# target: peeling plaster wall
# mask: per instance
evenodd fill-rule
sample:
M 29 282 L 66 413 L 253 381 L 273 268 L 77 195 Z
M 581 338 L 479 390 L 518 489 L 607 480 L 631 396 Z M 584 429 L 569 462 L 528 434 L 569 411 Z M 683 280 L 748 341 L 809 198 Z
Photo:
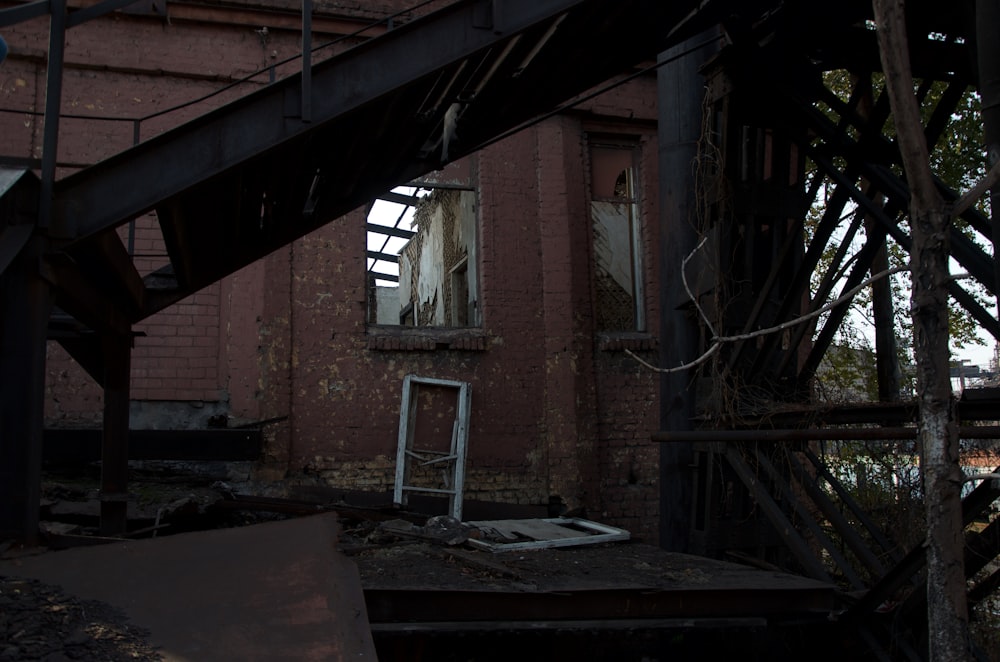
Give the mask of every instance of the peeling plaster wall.
M 405 270 L 411 280 L 411 293 L 416 311 L 417 326 L 440 326 L 446 323 L 446 309 L 447 287 L 445 275 L 447 267 L 443 259 L 445 251 L 445 239 L 444 210 L 438 205 L 431 211 L 418 217 L 420 230 L 417 236 L 409 242 L 400 258 L 407 263 Z
M 468 312 L 469 298 L 456 291 L 452 271 L 471 255 L 474 263 L 476 255 L 475 249 L 477 216 L 474 191 L 450 189 L 439 189 L 423 199 L 413 215 L 417 233 L 401 250 L 399 257 L 400 273 L 399 308 L 414 303 L 416 326 L 466 326 L 457 318 L 456 305 Z M 474 302 L 476 297 L 474 284 L 468 289 Z M 476 272 L 467 270 L 466 277 Z

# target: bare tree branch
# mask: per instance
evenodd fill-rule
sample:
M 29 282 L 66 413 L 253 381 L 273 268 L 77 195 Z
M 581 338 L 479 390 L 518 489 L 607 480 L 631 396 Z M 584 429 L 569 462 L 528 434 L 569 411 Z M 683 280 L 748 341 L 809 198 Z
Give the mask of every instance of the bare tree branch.
M 747 340 L 779 332 L 811 320 L 853 298 L 857 293 L 884 278 L 908 270 L 908 267 L 901 266 L 885 270 L 873 275 L 817 310 L 774 326 L 735 336 L 718 336 L 714 338 L 710 347 L 702 354 L 695 359 L 682 365 L 668 368 L 657 367 L 647 362 L 626 348 L 625 353 L 647 368 L 659 373 L 673 373 L 696 367 L 711 358 L 724 344 Z M 685 267 L 698 251 L 704 247 L 706 241 L 704 237 L 682 262 L 681 275 L 686 292 L 693 302 L 707 328 L 714 333 L 710 320 L 690 288 L 686 278 Z

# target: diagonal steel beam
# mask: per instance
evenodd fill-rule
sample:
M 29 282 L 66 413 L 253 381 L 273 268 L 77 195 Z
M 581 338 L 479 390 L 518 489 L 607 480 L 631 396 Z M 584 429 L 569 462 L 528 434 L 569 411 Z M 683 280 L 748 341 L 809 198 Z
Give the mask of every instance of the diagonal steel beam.
M 830 577 L 807 543 L 799 534 L 797 529 L 771 496 L 754 471 L 745 462 L 737 445 L 733 444 L 725 444 L 723 450 L 724 456 L 737 475 L 747 488 L 761 509 L 802 567 L 808 576 L 821 581 L 830 581 Z
M 798 516 L 800 521 L 815 541 L 826 550 L 828 556 L 840 570 L 843 576 L 851 585 L 855 589 L 864 588 L 864 583 L 860 576 L 837 545 L 825 532 L 806 504 L 797 496 L 790 482 L 774 465 L 765 453 L 760 452 L 759 447 L 754 447 L 753 451 L 759 467 L 763 469 L 770 479 L 774 487 L 773 491 L 782 497 L 791 507 Z
M 846 618 L 866 617 L 922 569 L 926 562 L 926 544 L 919 544 L 894 566 L 855 604 L 847 611 Z M 991 481 L 984 481 L 962 500 L 962 519 L 963 527 L 967 525 L 996 499 L 1000 497 L 1000 489 Z M 995 470 L 1000 472 L 1000 466 Z
M 836 333 L 847 314 L 855 297 L 851 298 L 832 308 L 822 329 L 815 339 L 808 356 L 801 366 L 798 377 L 800 383 L 804 384 L 811 380 L 819 366 L 820 362 L 835 339 Z M 842 291 L 849 292 L 860 284 L 871 269 L 872 259 L 884 241 L 886 234 L 884 230 L 871 235 L 857 254 L 857 261 L 844 283 Z M 813 308 L 818 308 L 822 301 L 817 298 L 813 303 Z
M 799 486 L 820 511 L 857 559 L 875 576 L 881 576 L 885 570 L 878 558 L 864 542 L 852 524 L 823 489 L 819 488 L 817 476 L 809 473 L 797 456 L 798 450 L 785 446 L 784 451 L 787 462 Z
M 813 451 L 807 448 L 802 450 L 803 455 L 808 459 L 817 474 L 817 483 L 819 477 L 825 480 L 833 491 L 871 537 L 892 560 L 897 562 L 902 559 L 902 554 L 898 551 L 898 547 L 888 539 L 882 530 L 847 490 L 840 481 L 828 468 L 825 462 L 818 457 Z
M 947 284 L 948 293 L 961 305 L 988 331 L 996 338 L 1000 340 L 1000 321 L 975 300 L 973 296 L 965 290 L 954 280 L 950 280 Z M 910 237 L 892 218 L 887 216 L 884 210 L 855 188 L 851 194 L 858 204 L 865 208 L 868 213 L 881 224 L 897 243 L 908 252 L 910 248 Z M 842 175 L 833 163 L 813 149 L 808 149 L 809 154 L 816 164 L 824 170 L 828 176 L 840 185 L 853 186 L 852 182 Z M 892 178 L 890 175 L 882 172 L 880 168 L 867 163 L 861 168 L 865 177 L 878 186 Z
M 859 144 L 852 142 L 844 133 L 837 130 L 829 119 L 812 106 L 796 99 L 789 98 L 789 106 L 807 126 L 823 138 L 829 146 L 833 148 L 850 163 L 858 164 L 864 177 L 874 184 L 877 188 L 905 208 L 905 203 L 909 198 L 909 191 L 904 182 L 886 167 L 879 165 L 870 158 L 866 159 Z M 986 289 L 995 294 L 998 286 L 994 283 L 993 260 L 979 247 L 952 224 L 949 229 L 952 256 L 980 282 Z M 878 150 L 886 161 L 898 160 L 898 154 L 884 136 L 878 139 Z M 868 146 L 867 155 L 874 153 L 874 146 Z M 963 217 L 976 219 L 974 214 L 965 213 Z M 890 228 L 889 232 L 895 236 L 897 232 Z M 824 101 L 833 102 L 824 95 Z M 974 222 L 973 226 L 982 224 Z M 948 191 L 942 187 L 942 192 Z

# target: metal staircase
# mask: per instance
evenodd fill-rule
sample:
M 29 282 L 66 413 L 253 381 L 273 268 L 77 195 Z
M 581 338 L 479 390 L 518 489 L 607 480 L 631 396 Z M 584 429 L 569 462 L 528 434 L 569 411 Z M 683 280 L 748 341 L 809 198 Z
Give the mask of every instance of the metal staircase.
M 462 1 L 395 29 L 314 66 L 310 75 L 307 120 L 303 118 L 303 75 L 289 77 L 55 183 L 51 225 L 54 249 L 49 257 L 57 289 L 75 318 L 95 326 L 107 321 L 103 300 L 133 324 L 357 207 L 394 186 L 441 167 L 599 83 L 655 56 L 668 42 L 665 36 L 695 4 L 631 0 L 612 3 L 572 0 Z M 114 229 L 154 209 L 171 259 L 168 266 L 143 278 L 136 272 Z M 446 151 L 442 143 L 448 111 L 458 127 Z

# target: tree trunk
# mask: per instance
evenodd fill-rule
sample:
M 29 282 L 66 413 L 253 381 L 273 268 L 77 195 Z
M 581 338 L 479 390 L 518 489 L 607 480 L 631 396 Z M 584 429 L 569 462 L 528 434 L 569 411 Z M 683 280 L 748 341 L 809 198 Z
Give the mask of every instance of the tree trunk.
M 930 660 L 971 660 L 964 566 L 960 491 L 963 477 L 958 460 L 958 435 L 949 372 L 947 281 L 950 277 L 948 268 L 950 211 L 934 186 L 909 64 L 903 0 L 873 0 L 883 68 L 910 194 L 911 256 L 911 300 L 919 411 L 919 435 L 927 530 L 927 579 L 929 655 Z

